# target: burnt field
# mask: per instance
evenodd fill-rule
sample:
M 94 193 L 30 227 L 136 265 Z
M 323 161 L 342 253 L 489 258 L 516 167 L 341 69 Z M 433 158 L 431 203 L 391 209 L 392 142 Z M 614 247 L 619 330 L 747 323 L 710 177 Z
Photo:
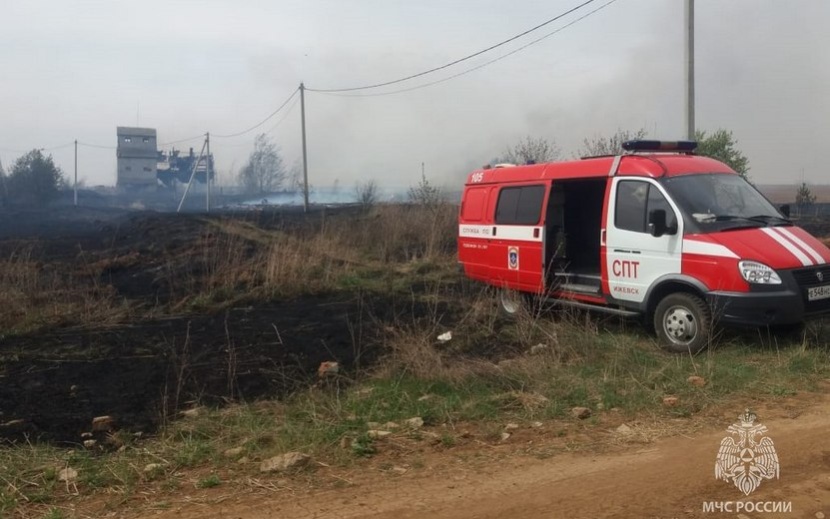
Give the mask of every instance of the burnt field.
M 463 289 L 452 267 L 454 208 L 384 207 L 368 213 L 352 208 L 321 210 L 310 213 L 270 211 L 206 216 L 81 210 L 76 212 L 3 214 L 0 223 L 0 434 L 5 439 L 38 438 L 78 444 L 96 416 L 110 415 L 121 430 L 149 432 L 187 406 L 278 397 L 314 383 L 321 361 L 337 361 L 346 379 L 382 355 L 383 337 L 392 324 L 425 322 L 434 327 L 453 318 L 448 300 Z
M 0 214 L 0 436 L 6 440 L 41 439 L 77 445 L 96 416 L 111 416 L 118 430 L 149 433 L 187 407 L 280 398 L 319 383 L 316 370 L 325 361 L 339 362 L 338 384 L 348 384 L 402 341 L 431 340 L 444 331 L 467 328 L 452 341 L 453 356 L 495 359 L 548 340 L 536 325 L 503 328 L 492 314 L 492 302 L 479 286 L 465 283 L 455 267 L 455 207 L 380 206 L 366 212 L 357 208 L 320 209 L 306 215 L 296 210 L 184 215 L 88 209 Z M 820 237 L 830 235 L 828 221 L 802 221 L 798 223 Z M 634 332 L 650 340 L 647 330 L 634 327 Z

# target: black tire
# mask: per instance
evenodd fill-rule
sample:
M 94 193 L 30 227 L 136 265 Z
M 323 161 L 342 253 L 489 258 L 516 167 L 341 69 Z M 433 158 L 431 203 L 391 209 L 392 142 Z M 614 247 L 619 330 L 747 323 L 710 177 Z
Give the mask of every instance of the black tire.
M 530 298 L 528 294 L 509 289 L 504 288 L 499 290 L 498 299 L 499 310 L 502 315 L 510 319 L 516 319 L 520 316 L 528 313 L 530 306 Z
M 659 341 L 662 347 L 668 351 L 676 353 L 697 353 L 706 348 L 711 334 L 712 324 L 711 311 L 706 302 L 696 295 L 680 292 L 667 295 L 658 304 L 655 310 L 653 324 Z

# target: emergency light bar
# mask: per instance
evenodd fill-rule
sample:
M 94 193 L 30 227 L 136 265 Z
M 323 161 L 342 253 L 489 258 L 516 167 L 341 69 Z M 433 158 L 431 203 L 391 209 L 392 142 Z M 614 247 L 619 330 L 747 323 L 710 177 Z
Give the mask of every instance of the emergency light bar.
M 647 140 L 631 140 L 623 143 L 621 147 L 625 150 L 630 152 L 639 151 L 680 152 L 689 153 L 695 151 L 698 142 L 685 140 L 683 141 L 669 141 Z

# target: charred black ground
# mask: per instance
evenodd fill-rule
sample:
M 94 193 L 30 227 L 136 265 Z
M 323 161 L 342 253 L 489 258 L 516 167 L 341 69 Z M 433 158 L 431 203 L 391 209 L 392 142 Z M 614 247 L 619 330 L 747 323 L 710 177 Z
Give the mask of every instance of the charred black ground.
M 41 271 L 60 270 L 93 273 L 76 276 L 77 281 L 115 292 L 110 299 L 131 305 L 124 318 L 108 324 L 67 322 L 24 333 L 2 333 L 0 343 L 0 437 L 18 440 L 25 437 L 77 444 L 95 416 L 111 415 L 120 429 L 150 432 L 167 416 L 195 401 L 204 404 L 282 396 L 313 381 L 321 361 L 337 361 L 349 372 L 371 364 L 379 353 L 378 329 L 404 316 L 415 319 L 433 309 L 412 295 L 423 287 L 413 286 L 409 292 L 382 293 L 357 287 L 254 300 L 236 299 L 198 311 L 192 306 L 175 306 L 172 298 L 181 296 L 181 288 L 173 287 L 186 252 L 197 242 L 204 241 L 208 229 L 218 222 L 245 222 L 259 229 L 287 231 L 301 237 L 313 235 L 325 219 L 353 219 L 363 217 L 355 209 L 348 208 L 305 215 L 295 211 L 250 212 L 207 216 L 82 210 L 75 212 L 5 214 L 0 222 L 0 255 L 7 258 L 27 249 Z M 189 266 L 186 274 L 191 277 L 204 274 Z M 239 246 L 256 250 L 256 243 L 240 242 Z

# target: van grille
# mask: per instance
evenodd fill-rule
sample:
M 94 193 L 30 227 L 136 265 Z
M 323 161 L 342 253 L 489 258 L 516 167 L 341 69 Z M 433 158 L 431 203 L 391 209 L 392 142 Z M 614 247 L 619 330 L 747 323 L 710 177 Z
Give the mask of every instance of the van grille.
M 823 313 L 830 310 L 830 299 L 824 299 L 811 302 L 807 300 L 807 288 L 815 286 L 826 285 L 830 285 L 830 265 L 819 266 L 795 270 L 792 271 L 794 278 L 802 292 L 806 313 L 811 314 L 819 312 Z
M 800 269 L 793 271 L 793 276 L 800 287 L 806 287 L 826 284 L 830 284 L 830 265 L 823 265 L 823 266 Z M 819 281 L 819 272 L 823 279 Z

